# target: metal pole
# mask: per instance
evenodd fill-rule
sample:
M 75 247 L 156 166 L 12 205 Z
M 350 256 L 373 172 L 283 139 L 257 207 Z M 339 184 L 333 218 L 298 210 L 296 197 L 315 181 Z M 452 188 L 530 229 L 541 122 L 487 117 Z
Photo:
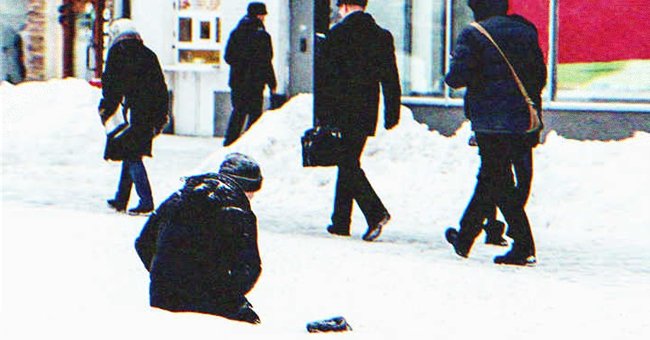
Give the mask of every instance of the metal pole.
M 450 69 L 453 33 L 453 27 L 452 23 L 453 15 L 453 0 L 445 0 L 445 46 L 444 55 L 445 53 L 444 62 L 445 60 L 444 70 L 445 76 L 449 71 Z M 451 96 L 451 89 L 447 84 L 443 82 L 444 90 L 444 95 L 445 101 L 449 100 Z
M 548 72 L 547 87 L 548 91 L 546 100 L 556 101 L 557 91 L 557 73 L 558 51 L 559 8 L 559 0 L 550 0 L 549 13 L 549 24 L 548 41 L 549 45 L 548 54 Z

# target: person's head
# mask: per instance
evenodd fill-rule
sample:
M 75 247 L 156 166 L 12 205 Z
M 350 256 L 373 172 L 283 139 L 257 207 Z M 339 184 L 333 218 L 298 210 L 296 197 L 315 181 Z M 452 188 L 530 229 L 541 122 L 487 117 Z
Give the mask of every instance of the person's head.
M 261 189 L 263 179 L 260 168 L 257 162 L 248 156 L 240 153 L 230 153 L 225 158 L 225 159 L 220 166 L 219 173 L 227 176 L 233 179 L 244 191 L 249 199 L 251 199 L 254 193 Z
M 354 11 L 360 10 L 364 10 L 367 6 L 368 0 L 337 0 L 336 6 L 338 7 L 340 16 L 344 16 Z
M 110 24 L 108 32 L 111 44 L 112 44 L 116 41 L 121 37 L 127 35 L 139 36 L 139 33 L 136 28 L 134 23 L 131 19 L 125 18 L 121 18 L 115 20 Z
M 265 4 L 260 2 L 251 2 L 248 6 L 247 11 L 247 15 L 250 17 L 255 17 L 263 21 L 268 13 Z
M 494 16 L 502 15 L 506 15 L 508 10 L 509 5 L 508 0 L 468 0 L 468 5 L 472 11 L 474 15 L 475 21 L 480 21 L 488 18 Z

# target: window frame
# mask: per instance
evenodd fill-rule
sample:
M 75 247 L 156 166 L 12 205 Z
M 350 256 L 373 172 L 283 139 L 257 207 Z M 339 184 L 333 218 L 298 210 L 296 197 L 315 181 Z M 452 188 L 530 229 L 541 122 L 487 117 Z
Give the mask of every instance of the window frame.
M 549 25 L 548 40 L 549 46 L 547 66 L 548 70 L 546 89 L 543 96 L 545 110 L 572 111 L 634 112 L 650 113 L 650 101 L 641 99 L 637 102 L 631 101 L 576 101 L 558 100 L 557 67 L 557 60 L 559 28 L 559 0 L 549 0 Z M 463 106 L 463 99 L 452 97 L 452 89 L 445 83 L 441 96 L 423 96 L 403 95 L 401 100 L 404 104 L 458 107 Z M 446 74 L 449 70 L 452 49 L 454 17 L 453 0 L 444 0 L 445 20 L 444 24 L 445 36 L 444 46 L 445 62 L 444 69 Z

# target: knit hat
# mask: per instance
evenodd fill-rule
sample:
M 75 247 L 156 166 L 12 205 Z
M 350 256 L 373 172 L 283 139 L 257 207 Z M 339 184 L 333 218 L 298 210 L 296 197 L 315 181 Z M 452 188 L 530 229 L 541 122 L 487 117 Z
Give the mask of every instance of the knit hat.
M 508 10 L 509 4 L 509 0 L 468 0 L 468 5 L 474 13 L 474 17 L 476 21 L 480 21 L 488 18 L 494 16 L 502 15 L 506 15 Z
M 264 15 L 268 14 L 266 8 L 265 4 L 260 2 L 252 2 L 248 4 L 247 12 L 248 16 L 251 16 Z
M 345 4 L 354 5 L 358 5 L 364 8 L 367 6 L 368 0 L 337 0 L 336 6 L 340 6 Z
M 125 18 L 120 18 L 112 22 L 109 27 L 108 32 L 110 39 L 111 45 L 115 44 L 120 38 L 127 35 L 131 35 L 135 38 L 140 39 L 139 34 L 135 26 L 135 24 L 131 19 Z
M 220 166 L 219 173 L 224 174 L 236 181 L 242 188 L 246 192 L 254 192 L 260 190 L 263 178 L 262 177 L 260 168 L 256 161 L 251 158 L 250 157 L 240 153 L 229 153 Z

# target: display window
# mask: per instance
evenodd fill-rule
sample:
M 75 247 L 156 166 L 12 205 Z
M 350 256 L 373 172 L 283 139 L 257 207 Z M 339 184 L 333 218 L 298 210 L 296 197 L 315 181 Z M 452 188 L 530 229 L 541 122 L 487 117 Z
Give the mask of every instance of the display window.
M 177 13 L 178 28 L 177 37 L 178 63 L 185 64 L 200 64 L 218 65 L 221 63 L 222 47 L 220 9 L 220 0 L 181 0 L 178 2 Z

